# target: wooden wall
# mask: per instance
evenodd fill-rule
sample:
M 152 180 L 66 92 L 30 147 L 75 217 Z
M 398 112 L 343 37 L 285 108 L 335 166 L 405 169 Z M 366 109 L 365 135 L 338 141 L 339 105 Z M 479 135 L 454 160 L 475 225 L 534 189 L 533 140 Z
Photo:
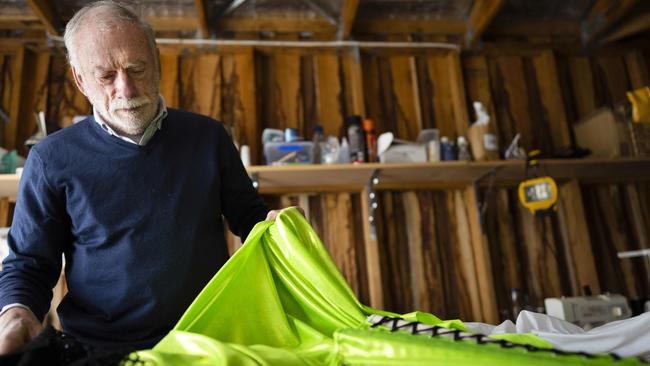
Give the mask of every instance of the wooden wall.
M 254 163 L 262 162 L 260 138 L 263 128 L 296 127 L 303 136 L 310 136 L 315 123 L 323 125 L 326 134 L 340 135 L 343 117 L 355 113 L 374 118 L 378 132 L 393 131 L 401 138 L 414 139 L 422 128 L 438 127 L 442 134 L 453 138 L 466 134 L 469 121 L 473 119 L 469 101 L 480 100 L 487 106 L 502 148 L 519 132 L 525 149 L 539 148 L 549 157 L 572 144 L 571 124 L 605 104 L 622 101 L 626 90 L 649 84 L 650 50 L 629 48 L 584 52 L 537 46 L 493 46 L 481 52 L 464 53 L 442 50 L 331 50 L 224 48 L 161 48 L 161 92 L 169 105 L 213 116 L 228 125 L 238 143 L 250 145 Z M 484 187 L 479 193 L 487 197 L 485 232 L 481 232 L 475 192 L 470 186 L 436 190 L 380 191 L 377 244 L 381 252 L 379 278 L 369 278 L 364 243 L 362 198 L 358 192 L 264 196 L 273 207 L 300 204 L 360 299 L 371 304 L 369 282 L 381 282 L 384 296 L 378 303 L 388 310 L 405 312 L 417 309 L 432 312 L 442 317 L 495 322 L 512 316 L 511 290 L 518 289 L 531 308 L 542 306 L 544 297 L 582 294 L 582 286 L 590 286 L 595 294 L 603 291 L 618 292 L 630 297 L 650 296 L 650 269 L 641 261 L 616 259 L 616 251 L 649 247 L 650 209 L 650 182 L 609 185 L 581 185 L 576 181 L 562 182 L 558 215 L 538 221 L 520 206 L 512 187 L 498 187 L 489 193 Z M 68 125 L 74 115 L 91 113 L 89 105 L 75 88 L 61 52 L 36 52 L 22 47 L 0 53 L 0 102 L 19 122 L 0 129 L 3 146 L 20 148 L 23 140 L 36 130 L 29 113 L 46 105 L 49 121 L 62 127 Z M 16 86 L 17 74 L 24 80 Z M 233 251 L 238 242 L 231 241 Z

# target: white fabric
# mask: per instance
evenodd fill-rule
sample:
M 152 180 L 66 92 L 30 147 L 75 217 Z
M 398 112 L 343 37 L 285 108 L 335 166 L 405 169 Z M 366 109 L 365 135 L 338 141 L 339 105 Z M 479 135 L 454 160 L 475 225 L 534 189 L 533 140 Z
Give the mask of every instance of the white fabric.
M 645 359 L 650 358 L 650 312 L 644 313 L 635 317 L 609 323 L 586 331 L 582 328 L 563 320 L 548 315 L 526 311 L 521 311 L 515 323 L 508 320 L 497 326 L 481 323 L 464 323 L 471 331 L 488 335 L 506 333 L 532 333 L 546 340 L 558 349 L 566 351 L 596 353 L 614 353 L 622 357 L 637 356 Z

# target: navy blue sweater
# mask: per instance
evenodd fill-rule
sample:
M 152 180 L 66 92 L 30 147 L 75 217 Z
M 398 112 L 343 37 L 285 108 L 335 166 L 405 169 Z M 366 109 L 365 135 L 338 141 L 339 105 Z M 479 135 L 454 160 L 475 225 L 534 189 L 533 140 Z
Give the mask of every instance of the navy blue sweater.
M 53 288 L 59 276 L 62 252 L 66 261 L 65 271 L 69 290 L 58 310 L 64 330 L 84 342 L 104 347 L 151 346 L 171 329 L 197 294 L 228 258 L 222 223 L 223 213 L 234 233 L 244 238 L 254 225 L 265 218 L 268 209 L 255 191 L 232 142 L 221 124 L 209 118 L 170 108 L 161 128 L 145 147 L 129 143 L 106 133 L 91 117 L 46 138 L 31 150 L 21 179 L 13 222 L 8 238 L 10 253 L 4 262 L 0 280 L 0 307 L 15 302 L 28 305 L 41 320 L 49 307 Z

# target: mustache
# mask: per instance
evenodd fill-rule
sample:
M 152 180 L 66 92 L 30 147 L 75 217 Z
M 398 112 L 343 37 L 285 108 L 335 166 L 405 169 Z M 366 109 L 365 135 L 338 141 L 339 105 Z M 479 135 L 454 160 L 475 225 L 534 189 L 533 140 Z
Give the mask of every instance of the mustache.
M 112 112 L 119 109 L 127 109 L 136 108 L 141 106 L 152 102 L 152 98 L 145 96 L 134 97 L 136 98 L 126 99 L 118 99 L 111 101 L 110 106 L 110 111 Z

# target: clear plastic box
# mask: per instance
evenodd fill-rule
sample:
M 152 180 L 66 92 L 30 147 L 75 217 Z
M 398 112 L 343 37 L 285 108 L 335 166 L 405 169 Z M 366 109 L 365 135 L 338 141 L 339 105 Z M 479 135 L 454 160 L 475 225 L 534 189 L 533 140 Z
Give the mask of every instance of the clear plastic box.
M 295 142 L 268 142 L 264 144 L 264 153 L 267 165 L 303 164 L 313 164 L 313 142 L 309 141 L 297 141 Z

